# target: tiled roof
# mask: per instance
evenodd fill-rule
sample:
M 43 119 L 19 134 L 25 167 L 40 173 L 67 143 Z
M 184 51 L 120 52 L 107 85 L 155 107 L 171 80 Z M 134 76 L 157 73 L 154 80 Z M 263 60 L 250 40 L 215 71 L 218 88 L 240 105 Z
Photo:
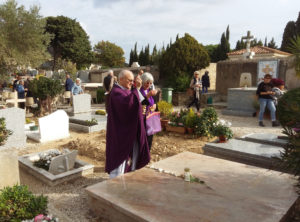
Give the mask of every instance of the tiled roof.
M 292 55 L 292 54 L 275 49 L 267 47 L 261 46 L 253 46 L 255 47 L 251 47 L 250 50 L 251 52 L 255 52 L 255 54 L 277 54 L 289 56 Z M 246 49 L 240 49 L 242 50 L 237 50 L 226 54 L 229 56 L 240 55 L 242 55 L 246 52 Z

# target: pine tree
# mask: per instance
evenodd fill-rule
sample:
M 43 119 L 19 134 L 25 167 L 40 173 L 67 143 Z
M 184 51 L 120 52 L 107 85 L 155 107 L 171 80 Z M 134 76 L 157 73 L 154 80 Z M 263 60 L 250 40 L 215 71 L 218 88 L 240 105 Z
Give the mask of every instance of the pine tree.
M 271 48 L 277 49 L 277 47 L 274 39 L 273 37 L 269 43 L 268 42 L 268 47 Z
M 289 52 L 289 50 L 288 48 L 292 39 L 294 39 L 296 35 L 296 25 L 294 21 L 289 21 L 286 26 L 284 30 L 283 37 L 281 45 L 281 50 L 284 51 Z
M 134 47 L 133 56 L 133 60 L 132 58 L 133 61 L 131 62 L 138 62 L 139 58 L 138 59 L 137 46 L 137 42 L 136 42 Z
M 296 30 L 294 31 L 296 31 L 296 35 L 300 36 L 300 13 L 299 11 L 298 17 L 295 23 L 296 28 L 295 26 Z
M 264 46 L 267 47 L 267 37 L 265 37 L 265 41 Z
M 134 53 L 132 49 L 131 48 L 129 62 L 129 66 L 131 66 L 133 62 L 133 55 Z

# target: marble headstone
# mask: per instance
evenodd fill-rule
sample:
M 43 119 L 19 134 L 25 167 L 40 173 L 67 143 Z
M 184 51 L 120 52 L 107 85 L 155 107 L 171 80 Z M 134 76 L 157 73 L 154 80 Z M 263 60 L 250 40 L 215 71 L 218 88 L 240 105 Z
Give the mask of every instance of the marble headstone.
M 82 113 L 92 112 L 91 111 L 91 95 L 89 94 L 81 94 L 73 96 L 73 114 Z
M 12 131 L 14 133 L 13 134 L 9 136 L 7 141 L 6 142 L 3 146 L 0 146 L 0 151 L 2 147 L 3 148 L 25 148 L 26 144 L 26 136 L 24 131 L 25 123 L 25 110 L 23 109 L 12 107 L 14 108 L 1 109 L 0 112 L 0 118 L 4 117 L 5 118 L 6 128 Z
M 251 87 L 252 85 L 252 78 L 251 73 L 242 73 L 240 79 L 240 87 Z
M 4 188 L 6 186 L 12 186 L 20 183 L 19 174 L 18 158 L 17 151 L 13 149 L 9 149 L 8 148 L 4 149 L 0 149 L 0 189 Z
M 50 164 L 49 171 L 51 173 L 55 175 L 72 170 L 74 167 L 77 154 L 78 151 L 76 150 L 73 151 L 53 158 Z
M 57 140 L 69 137 L 69 118 L 65 111 L 61 110 L 59 110 L 47 116 L 40 118 L 39 119 L 39 132 L 37 133 L 27 134 L 28 137 L 39 142 L 44 142 Z

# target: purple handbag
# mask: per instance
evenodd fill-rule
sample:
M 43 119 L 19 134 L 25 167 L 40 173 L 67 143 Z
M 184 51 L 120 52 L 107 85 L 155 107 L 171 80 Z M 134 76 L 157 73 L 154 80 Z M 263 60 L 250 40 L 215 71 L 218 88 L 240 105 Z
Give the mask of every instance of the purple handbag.
M 160 113 L 161 112 L 154 112 L 150 114 L 146 117 L 146 123 L 147 135 L 149 136 L 161 131 Z

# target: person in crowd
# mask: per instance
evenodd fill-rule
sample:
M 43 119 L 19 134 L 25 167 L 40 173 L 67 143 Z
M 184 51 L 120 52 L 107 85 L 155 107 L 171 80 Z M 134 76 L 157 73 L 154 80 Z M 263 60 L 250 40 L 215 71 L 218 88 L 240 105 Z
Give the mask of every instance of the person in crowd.
M 272 95 L 274 102 L 275 106 L 279 105 L 278 104 L 278 100 L 283 96 L 284 92 L 284 83 L 285 85 L 284 81 L 278 78 L 276 79 L 277 78 L 273 79 L 271 80 L 273 81 L 271 81 L 273 85 L 272 92 L 273 92 L 276 94 Z
M 156 90 L 152 90 L 151 87 L 154 81 L 154 79 L 151 73 L 146 72 L 141 76 L 142 82 L 142 86 L 140 90 L 140 91 L 143 96 L 147 101 L 144 106 L 146 107 L 143 113 L 144 117 L 145 125 L 146 128 L 146 116 L 150 113 L 155 111 L 156 109 L 156 105 L 153 96 L 155 96 L 157 92 Z M 149 150 L 151 150 L 153 135 L 148 136 L 147 134 L 147 139 L 149 147 Z
M 21 80 L 21 75 L 20 77 L 17 73 L 15 80 L 13 82 L 13 91 L 15 91 L 17 86 L 18 85 L 20 80 Z
M 114 76 L 110 75 L 108 75 L 104 78 L 103 82 L 104 88 L 106 92 L 105 93 L 105 104 L 106 112 L 108 115 L 108 107 L 109 99 L 109 95 L 115 83 L 115 81 Z
M 24 99 L 25 97 L 25 93 L 24 82 L 25 81 L 21 80 L 20 79 L 19 84 L 16 85 L 16 90 L 18 95 L 18 99 Z M 25 106 L 25 102 L 20 102 L 22 103 L 19 103 L 20 108 L 23 108 L 24 110 Z
M 150 157 L 145 128 L 141 102 L 146 99 L 141 94 L 139 90 L 141 86 L 141 81 L 140 77 L 136 78 L 136 87 L 138 88 L 133 87 L 134 77 L 132 72 L 128 70 L 122 70 L 119 74 L 119 83 L 113 85 L 110 94 L 108 104 L 107 130 L 106 139 L 106 162 L 105 171 L 109 173 L 111 179 L 127 172 L 142 168 L 150 162 Z
M 195 105 L 198 113 L 200 111 L 200 107 L 199 103 L 201 95 L 201 86 L 200 73 L 197 71 L 194 72 L 194 77 L 192 79 L 190 83 L 190 89 L 191 87 L 194 91 L 193 95 L 193 99 L 191 103 L 189 104 L 187 108 L 190 108 L 194 103 Z
M 69 74 L 66 75 L 65 87 L 65 91 L 71 91 L 74 84 L 72 80 L 73 79 L 71 79 Z
M 202 84 L 202 93 L 207 93 L 208 91 L 209 86 L 210 88 L 210 83 L 209 74 L 208 76 L 209 72 L 207 71 L 204 72 L 206 73 L 202 76 L 201 80 Z
M 276 108 L 274 102 L 273 97 L 275 94 L 276 93 L 272 91 L 273 85 L 271 81 L 272 77 L 270 74 L 265 74 L 263 81 L 258 85 L 256 93 L 258 97 L 260 106 L 259 117 L 259 126 L 263 127 L 265 126 L 263 122 L 263 116 L 265 111 L 266 105 L 270 111 L 271 115 L 272 125 L 274 127 L 279 126 L 279 124 L 276 120 Z
M 80 78 L 76 78 L 75 84 L 73 84 L 73 86 L 71 90 L 73 96 L 74 95 L 82 94 L 84 93 L 82 88 L 81 86 L 81 82 Z

